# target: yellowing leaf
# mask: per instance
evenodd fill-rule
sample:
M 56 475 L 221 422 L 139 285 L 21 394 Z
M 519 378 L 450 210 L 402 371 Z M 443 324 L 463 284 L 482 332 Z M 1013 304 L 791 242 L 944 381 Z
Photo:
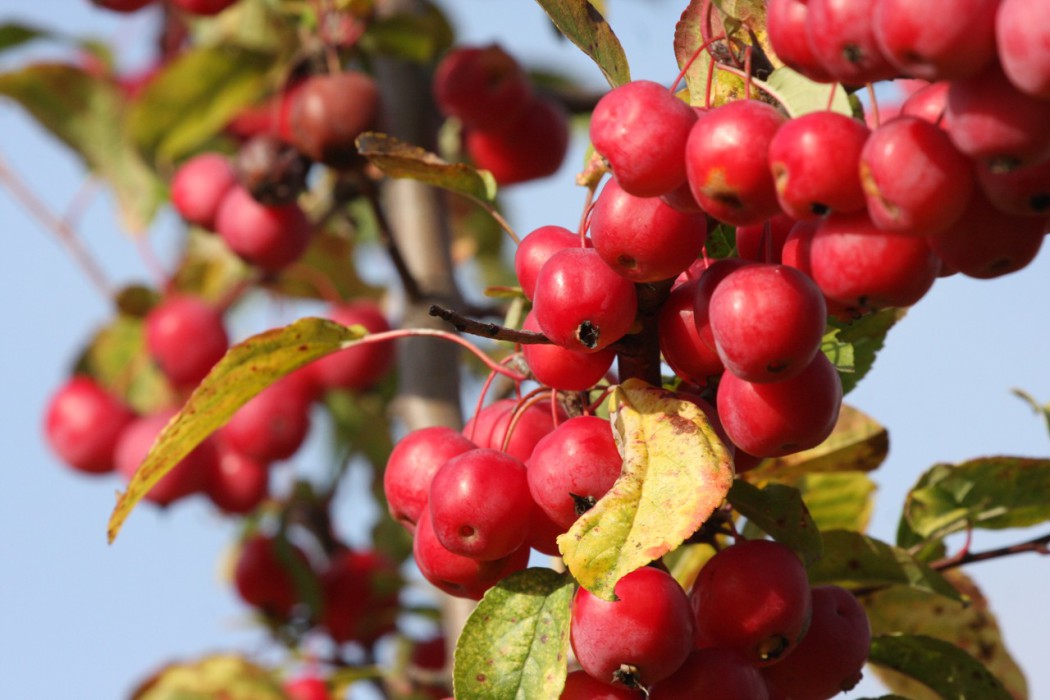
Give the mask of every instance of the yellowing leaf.
M 849 472 L 831 472 L 806 474 L 793 483 L 800 490 L 811 515 L 821 530 L 842 529 L 862 532 L 867 529 L 873 509 L 873 495 L 876 489 L 874 482 L 863 472 L 853 471 Z
M 571 573 L 584 587 L 602 599 L 613 600 L 615 583 L 623 576 L 674 549 L 701 526 L 724 501 L 733 480 L 732 459 L 696 404 L 676 398 L 674 394 L 631 378 L 615 389 L 609 403 L 615 438 L 624 460 L 622 474 L 610 491 L 558 538 L 559 547 Z
M 974 582 L 959 570 L 951 570 L 944 573 L 946 579 L 968 598 L 969 605 L 944 600 L 941 596 L 912 588 L 896 586 L 861 598 L 875 635 L 898 633 L 927 635 L 952 643 L 984 664 L 1006 687 L 1015 699 L 1021 700 L 1029 696 L 1024 675 L 1006 648 L 996 620 L 985 598 Z M 935 700 L 939 697 L 910 678 L 877 666 L 876 673 L 889 688 L 913 700 Z
M 476 169 L 464 163 L 449 163 L 438 156 L 419 147 L 406 143 L 386 134 L 367 132 L 357 139 L 358 151 L 389 177 L 413 179 L 467 196 L 482 203 L 491 204 L 495 199 L 497 185 L 494 178 L 488 171 Z
M 193 662 L 172 664 L 163 668 L 132 693 L 132 700 L 284 700 L 286 696 L 273 674 L 241 657 L 233 655 L 212 655 Z
M 824 442 L 814 448 L 765 462 L 757 469 L 747 472 L 746 478 L 752 482 L 770 479 L 785 479 L 809 473 L 852 471 L 872 471 L 880 465 L 888 453 L 889 439 L 886 429 L 873 419 L 859 410 L 844 404 L 832 433 Z
M 142 464 L 119 499 L 109 521 L 108 536 L 111 543 L 135 505 L 169 470 L 213 432 L 226 423 L 236 410 L 277 380 L 305 364 L 348 346 L 366 334 L 362 326 L 346 327 L 325 319 L 304 318 L 288 326 L 258 334 L 232 347 L 195 390 L 181 410 L 162 431 Z
M 578 47 L 596 63 L 609 83 L 613 88 L 631 81 L 629 66 L 622 46 L 598 8 L 587 0 L 537 0 L 560 32 Z
M 572 578 L 549 569 L 531 568 L 510 576 L 488 591 L 468 619 L 456 646 L 453 677 L 456 696 L 476 700 L 557 700 L 561 693 L 567 671 L 571 603 L 574 590 Z

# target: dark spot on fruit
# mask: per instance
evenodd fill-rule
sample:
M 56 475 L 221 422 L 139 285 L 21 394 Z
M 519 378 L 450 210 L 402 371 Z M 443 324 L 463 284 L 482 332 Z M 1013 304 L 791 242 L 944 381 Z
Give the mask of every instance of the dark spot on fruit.
M 1035 195 L 1030 198 L 1029 205 L 1032 210 L 1036 212 L 1042 213 L 1050 210 L 1050 192 L 1046 193 L 1040 193 Z
M 719 202 L 724 204 L 734 209 L 742 209 L 744 206 L 738 195 L 732 192 L 717 192 L 713 194 L 713 198 Z
M 574 502 L 574 511 L 577 517 L 581 516 L 592 508 L 596 504 L 596 499 L 591 496 L 582 496 L 570 493 L 569 495 L 571 496 Z
M 1004 155 L 986 160 L 986 165 L 993 174 L 1003 174 L 1008 173 L 1018 168 L 1021 164 L 1019 159 L 1012 156 Z
M 600 328 L 594 325 L 589 321 L 584 321 L 579 326 L 576 333 L 577 339 L 587 348 L 593 349 L 598 346 L 600 335 Z
M 812 213 L 818 216 L 822 216 L 826 214 L 830 211 L 830 207 L 824 203 L 814 202 L 810 204 L 810 209 Z
M 774 364 L 768 364 L 766 368 L 768 372 L 775 374 L 783 371 L 789 367 L 789 362 L 784 361 Z
M 462 525 L 459 530 L 459 535 L 466 539 L 472 538 L 476 533 L 475 529 L 468 525 Z
M 783 635 L 774 635 L 760 642 L 757 648 L 758 655 L 761 660 L 766 661 L 779 658 L 788 648 L 790 644 L 789 640 Z
M 630 256 L 625 254 L 622 254 L 617 257 L 617 262 L 618 266 L 634 270 L 637 266 L 637 260 Z
M 857 65 L 861 64 L 865 58 L 865 53 L 859 45 L 850 43 L 843 46 L 842 51 L 842 55 L 850 64 Z

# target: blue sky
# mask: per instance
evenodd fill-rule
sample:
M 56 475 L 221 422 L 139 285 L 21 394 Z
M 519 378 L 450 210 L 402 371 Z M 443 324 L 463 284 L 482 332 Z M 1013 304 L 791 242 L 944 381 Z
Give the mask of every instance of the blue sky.
M 143 509 L 134 514 L 115 546 L 106 546 L 105 525 L 118 484 L 114 479 L 87 479 L 62 467 L 43 444 L 41 422 L 48 396 L 63 380 L 81 345 L 111 312 L 57 242 L 0 187 L 0 226 L 7 264 L 0 276 L 0 299 L 7 301 L 7 331 L 0 368 L 0 429 L 6 448 L 0 475 L 0 521 L 7 535 L 0 546 L 0 615 L 6 632 L 0 638 L 0 661 L 5 697 L 67 696 L 97 700 L 125 697 L 134 683 L 163 662 L 230 648 L 265 656 L 274 651 L 223 580 L 224 554 L 236 531 L 202 502 L 183 504 L 166 513 Z M 921 471 L 934 463 L 997 454 L 1050 455 L 1050 440 L 1042 423 L 1008 390 L 1019 386 L 1050 402 L 1050 251 L 1044 250 L 1028 269 L 1006 278 L 986 282 L 955 277 L 941 280 L 893 331 L 875 369 L 847 400 L 887 425 L 891 435 L 891 456 L 876 476 L 880 486 L 872 533 L 892 540 L 902 498 Z M 1028 672 L 1033 697 L 1050 697 L 1050 674 L 1044 662 L 1047 561 L 1028 555 L 969 568 L 991 600 L 1016 657 Z M 456 0 L 453 17 L 465 42 L 499 41 L 525 62 L 556 67 L 598 87 L 601 75 L 571 44 L 556 41 L 536 4 L 526 1 Z M 54 211 L 63 211 L 82 186 L 84 176 L 76 162 L 11 104 L 0 100 L 0 155 Z M 126 18 L 96 10 L 85 0 L 47 0 L 36 4 L 0 0 L 0 23 L 16 19 L 115 41 L 123 65 L 139 66 L 153 26 L 146 15 Z M 611 22 L 624 44 L 636 76 L 669 82 L 677 72 L 669 43 L 682 0 L 611 0 Z M 507 199 L 510 219 L 521 232 L 549 223 L 575 226 L 583 193 L 572 185 L 572 175 L 583 160 L 584 134 L 575 133 L 572 153 L 556 179 L 517 188 Z M 119 228 L 110 199 L 102 192 L 91 200 L 77 231 L 116 284 L 149 278 L 132 240 Z M 154 245 L 163 261 L 179 231 L 173 216 L 159 222 Z M 1032 533 L 1006 533 L 978 533 L 977 549 L 1029 538 Z M 878 694 L 877 686 L 865 682 L 851 697 Z M 4 71 L 26 54 L 0 56 Z

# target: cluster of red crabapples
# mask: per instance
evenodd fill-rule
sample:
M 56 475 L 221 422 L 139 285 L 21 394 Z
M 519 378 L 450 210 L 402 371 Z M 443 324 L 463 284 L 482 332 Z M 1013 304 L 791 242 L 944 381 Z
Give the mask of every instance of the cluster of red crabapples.
M 771 700 L 778 697 L 796 700 L 826 700 L 858 683 L 872 637 L 865 611 L 850 592 L 836 586 L 810 587 L 804 565 L 791 549 L 770 540 L 742 540 L 718 552 L 705 564 L 688 593 L 663 569 L 649 566 L 627 574 L 616 584 L 617 601 L 605 601 L 580 588 L 574 597 L 570 632 L 572 648 L 583 671 L 570 674 L 561 700 L 583 700 L 597 697 L 642 698 L 639 688 L 646 688 L 650 700 L 680 700 L 700 697 L 712 700 Z

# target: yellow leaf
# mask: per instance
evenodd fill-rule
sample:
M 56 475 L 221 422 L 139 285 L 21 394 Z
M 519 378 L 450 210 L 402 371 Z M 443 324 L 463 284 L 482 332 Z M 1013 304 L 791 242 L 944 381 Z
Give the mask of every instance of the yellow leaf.
M 135 505 L 167 472 L 212 433 L 227 422 L 236 410 L 277 380 L 310 362 L 349 345 L 367 334 L 362 326 L 346 327 L 328 320 L 316 318 L 303 318 L 288 326 L 258 334 L 232 347 L 195 390 L 181 410 L 172 419 L 160 434 L 119 500 L 109 520 L 108 537 L 111 543 Z
M 724 501 L 733 480 L 732 459 L 697 405 L 676 398 L 674 394 L 631 378 L 615 389 L 609 401 L 614 434 L 624 461 L 621 475 L 610 491 L 558 538 L 559 548 L 572 575 L 593 594 L 607 600 L 614 600 L 614 586 L 621 577 L 671 551 L 697 530 Z

